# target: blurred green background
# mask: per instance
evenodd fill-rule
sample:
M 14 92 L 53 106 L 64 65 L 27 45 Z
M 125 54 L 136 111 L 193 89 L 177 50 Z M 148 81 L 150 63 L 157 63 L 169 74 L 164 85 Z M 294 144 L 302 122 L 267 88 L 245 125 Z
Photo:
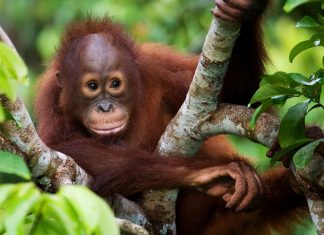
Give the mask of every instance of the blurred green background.
M 89 15 L 94 16 L 103 16 L 107 14 L 117 21 L 121 22 L 134 37 L 138 41 L 154 41 L 172 45 L 177 49 L 184 52 L 199 53 L 211 19 L 210 10 L 213 6 L 213 0 L 121 0 L 57 0 L 53 1 L 45 0 L 0 0 L 0 24 L 9 35 L 30 69 L 31 86 L 27 88 L 20 88 L 19 92 L 31 113 L 33 112 L 33 100 L 35 92 L 35 84 L 39 76 L 54 53 L 64 26 L 71 21 L 85 18 Z M 317 3 L 304 5 L 298 8 L 288 15 L 282 11 L 283 0 L 275 2 L 269 12 L 268 17 L 264 25 L 266 43 L 272 62 L 268 67 L 268 74 L 279 70 L 289 72 L 298 72 L 308 76 L 314 71 L 321 67 L 321 59 L 324 53 L 318 49 L 312 49 L 303 53 L 295 59 L 293 64 L 289 63 L 288 56 L 291 49 L 299 41 L 308 39 L 310 34 L 307 30 L 295 28 L 295 22 L 305 15 L 316 16 L 320 8 Z M 260 170 L 266 169 L 269 165 L 269 160 L 264 157 L 266 149 L 239 138 L 233 136 L 231 139 L 241 153 L 253 157 Z M 306 121 L 310 123 L 314 123 L 324 128 L 324 111 L 313 111 Z M 295 234 L 306 235 L 317 234 L 311 225 L 306 228 L 297 227 Z M 282 113 L 288 106 L 284 106 L 278 113 Z

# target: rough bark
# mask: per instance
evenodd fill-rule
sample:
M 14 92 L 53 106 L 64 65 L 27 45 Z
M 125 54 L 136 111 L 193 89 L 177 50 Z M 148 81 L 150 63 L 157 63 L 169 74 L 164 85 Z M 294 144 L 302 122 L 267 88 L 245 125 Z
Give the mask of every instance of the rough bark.
M 226 22 L 213 17 L 211 25 L 205 41 L 197 68 L 186 98 L 183 104 L 177 114 L 169 124 L 159 142 L 156 151 L 162 156 L 178 155 L 191 157 L 194 156 L 206 138 L 206 132 L 201 132 L 200 127 L 209 121 L 212 114 L 216 112 L 219 102 L 218 97 L 221 91 L 225 74 L 227 70 L 234 45 L 236 40 L 239 35 L 240 27 L 237 23 Z M 155 215 L 154 211 L 160 210 L 158 216 L 152 218 L 156 233 L 161 234 L 175 234 L 176 230 L 175 225 L 175 203 L 177 196 L 177 191 L 158 190 L 160 191 L 149 191 L 144 194 L 144 198 L 141 204 L 145 212 L 149 215 Z

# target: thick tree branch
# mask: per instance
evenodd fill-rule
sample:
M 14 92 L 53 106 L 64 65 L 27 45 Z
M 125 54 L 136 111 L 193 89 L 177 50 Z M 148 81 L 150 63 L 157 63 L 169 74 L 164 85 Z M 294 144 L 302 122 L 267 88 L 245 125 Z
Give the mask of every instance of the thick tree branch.
M 140 235 L 149 235 L 148 231 L 146 230 L 142 227 L 136 224 L 130 222 L 130 221 L 123 219 L 119 219 L 117 218 L 116 220 L 119 227 L 122 228 L 123 231 L 133 234 Z
M 186 98 L 183 104 L 177 114 L 169 124 L 159 142 L 156 151 L 163 155 L 174 155 L 191 156 L 195 155 L 205 139 L 204 137 L 205 133 L 199 132 L 199 127 L 208 121 L 212 114 L 217 110 L 218 104 L 218 97 L 221 91 L 225 74 L 227 70 L 233 48 L 236 40 L 239 35 L 240 28 L 238 24 L 230 22 L 226 22 L 213 17 L 211 25 L 204 44 L 198 65 L 192 82 Z M 177 196 L 177 191 L 159 190 L 161 191 L 152 191 L 145 193 L 142 206 L 148 215 L 154 215 L 153 212 L 159 210 L 163 216 L 151 218 L 155 227 L 155 231 L 160 234 L 168 234 L 175 233 L 175 203 Z
M 91 180 L 88 174 L 81 168 L 69 157 L 59 152 L 49 149 L 40 139 L 36 131 L 29 115 L 27 111 L 19 98 L 14 103 L 2 95 L 0 99 L 2 105 L 13 117 L 17 121 L 6 121 L 0 125 L 0 131 L 6 138 L 9 141 L 19 148 L 30 168 L 33 176 L 46 191 L 56 191 L 61 184 L 69 184 L 90 185 Z

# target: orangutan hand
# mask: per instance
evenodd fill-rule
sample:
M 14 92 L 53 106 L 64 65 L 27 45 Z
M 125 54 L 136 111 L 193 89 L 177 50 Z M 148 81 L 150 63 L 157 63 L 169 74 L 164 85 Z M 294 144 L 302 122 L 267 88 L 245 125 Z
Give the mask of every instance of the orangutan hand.
M 256 205 L 263 193 L 264 189 L 261 181 L 259 177 L 251 167 L 244 163 L 240 162 L 232 162 L 232 163 L 225 165 L 205 168 L 195 173 L 193 181 L 195 185 L 192 185 L 200 191 L 203 191 L 212 196 L 222 196 L 226 203 L 226 208 L 236 209 L 234 211 L 243 211 L 252 209 Z

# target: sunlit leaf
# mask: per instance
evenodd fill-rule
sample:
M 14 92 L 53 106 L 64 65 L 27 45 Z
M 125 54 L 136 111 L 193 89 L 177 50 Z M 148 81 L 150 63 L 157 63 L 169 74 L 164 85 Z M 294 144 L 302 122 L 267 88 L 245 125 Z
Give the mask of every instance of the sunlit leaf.
M 63 232 L 62 234 L 62 229 L 60 229 L 58 225 L 55 221 L 47 219 L 49 218 L 45 216 L 41 216 L 37 221 L 36 224 L 33 224 L 33 228 L 32 231 L 29 232 L 29 235 L 53 235 L 64 234 Z
M 295 89 L 291 88 L 283 87 L 278 85 L 266 84 L 265 84 L 258 89 L 252 98 L 250 102 L 250 104 L 256 103 L 275 96 L 286 95 L 296 96 L 300 95 L 300 92 Z
M 0 67 L 0 94 L 2 94 L 6 95 L 9 99 L 14 100 L 16 97 L 17 93 L 15 89 L 16 89 L 15 84 L 9 81 L 12 81 L 12 79 L 8 79 L 1 69 L 1 65 Z
M 314 35 L 310 40 L 308 40 L 301 42 L 294 47 L 291 51 L 289 57 L 289 61 L 292 62 L 293 62 L 294 58 L 302 52 L 308 49 L 320 46 L 324 47 L 324 35 L 322 34 L 316 34 L 318 35 Z
M 4 220 L 4 224 L 6 231 L 6 235 L 18 235 L 22 234 L 24 221 L 28 213 L 30 213 L 32 209 L 38 202 L 40 198 L 40 193 L 33 183 L 23 183 L 16 186 L 16 191 L 13 197 L 8 200 L 7 201 L 4 208 L 5 214 Z
M 118 235 L 119 233 L 113 214 L 109 207 L 105 204 L 100 202 L 102 199 L 97 196 L 88 189 L 84 187 L 77 187 L 65 186 L 60 189 L 59 194 L 66 198 L 78 215 L 88 234 L 94 234 L 95 230 L 96 232 L 100 231 L 99 235 Z M 102 217 L 109 219 L 102 224 Z M 104 228 L 107 224 L 110 228 L 110 230 L 106 229 L 109 227 Z M 80 205 L 84 205 L 81 208 Z M 109 221 L 113 221 L 110 224 Z
M 11 174 L 16 175 L 24 179 L 29 180 L 31 179 L 31 176 L 28 168 L 23 160 L 18 156 L 9 152 L 4 151 L 0 151 L 0 172 L 3 173 Z
M 316 20 L 309 16 L 306 16 L 296 24 L 296 27 L 301 28 L 308 28 L 308 29 L 324 31 L 324 26 L 318 23 Z
M 4 43 L 0 42 L 0 67 L 2 71 L 6 71 L 5 74 L 8 78 L 17 80 L 21 82 L 25 82 L 27 79 L 27 68 L 25 64 L 19 55 Z
M 100 208 L 100 212 L 99 223 L 95 231 L 95 235 L 119 235 L 120 233 L 119 228 L 117 227 L 115 218 L 111 210 L 107 207 L 107 203 L 99 197 L 96 197 L 95 201 L 96 200 Z
M 319 108 L 320 108 L 324 109 L 324 105 L 322 104 L 318 103 L 316 104 L 309 109 L 307 113 L 308 113 L 313 110 Z
M 284 10 L 287 12 L 289 12 L 293 10 L 295 8 L 303 4 L 311 2 L 318 2 L 321 0 L 287 0 L 284 6 Z
M 293 145 L 306 138 L 304 133 L 305 129 L 305 117 L 307 113 L 307 111 L 308 105 L 310 101 L 308 99 L 307 101 L 299 103 L 289 108 L 287 112 L 282 119 L 280 126 L 279 133 L 279 142 L 282 149 L 284 149 L 292 145 Z
M 319 139 L 303 147 L 294 154 L 293 159 L 294 165 L 298 168 L 305 168 L 308 164 L 314 154 L 314 152 L 316 148 L 320 143 L 320 142 L 324 142 L 324 139 Z
M 42 223 L 48 224 L 47 229 L 58 234 L 74 235 L 77 234 L 85 234 L 82 224 L 74 210 L 66 200 L 63 196 L 44 194 L 43 197 L 42 207 L 41 209 L 43 216 L 44 214 Z M 35 233 L 31 234 L 37 234 L 37 231 L 42 231 L 43 229 L 42 227 L 39 229 L 35 228 Z M 33 227 L 39 226 L 39 222 L 37 225 Z
M 290 72 L 289 77 L 297 83 L 301 84 L 302 85 L 311 85 L 311 84 L 308 79 L 308 78 L 302 75 L 303 74 L 295 73 L 291 73 Z
M 0 209 L 2 204 L 3 206 L 4 201 L 10 196 L 11 196 L 11 195 L 15 188 L 15 185 L 13 184 L 1 184 L 0 187 Z M 4 214 L 0 213 L 0 220 L 3 221 L 3 219 L 1 219 L 1 215 L 2 215 Z
M 5 116 L 6 118 L 5 111 L 2 105 L 0 103 L 0 123 L 4 121 L 5 121 Z
M 270 75 L 266 75 L 262 76 L 262 79 L 260 83 L 260 86 L 262 86 L 266 84 L 279 85 L 285 87 L 294 87 L 298 85 L 298 83 L 297 83 L 290 78 L 289 74 L 288 74 L 284 72 L 277 72 L 275 73 Z

